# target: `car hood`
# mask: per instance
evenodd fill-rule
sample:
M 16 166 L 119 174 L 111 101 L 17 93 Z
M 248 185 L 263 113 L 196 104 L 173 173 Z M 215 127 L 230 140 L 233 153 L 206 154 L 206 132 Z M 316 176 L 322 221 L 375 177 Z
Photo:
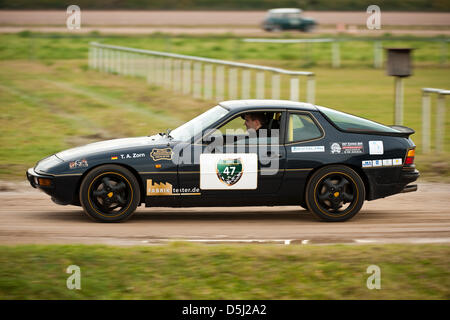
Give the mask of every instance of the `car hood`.
M 125 138 L 109 140 L 97 142 L 74 148 L 62 151 L 56 154 L 56 157 L 64 161 L 69 161 L 88 157 L 93 156 L 107 152 L 112 152 L 121 150 L 125 150 L 131 148 L 146 147 L 154 145 L 158 145 L 166 142 L 166 139 L 159 135 L 149 136 L 129 138 Z

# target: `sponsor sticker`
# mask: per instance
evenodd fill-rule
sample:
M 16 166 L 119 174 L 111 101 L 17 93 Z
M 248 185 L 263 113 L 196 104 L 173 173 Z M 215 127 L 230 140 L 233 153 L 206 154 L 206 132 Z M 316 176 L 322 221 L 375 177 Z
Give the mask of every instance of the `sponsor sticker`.
M 88 163 L 87 160 L 83 159 L 84 160 L 76 160 L 72 162 L 69 163 L 69 168 L 72 169 L 80 168 L 84 167 L 88 167 Z
M 120 155 L 121 159 L 130 159 L 141 158 L 145 158 L 145 153 L 129 153 L 125 154 L 122 154 Z
M 111 160 L 117 160 L 118 158 L 118 156 L 113 156 L 112 155 Z
M 323 152 L 325 151 L 325 147 L 323 146 L 295 146 L 291 147 L 291 153 L 309 152 Z
M 392 159 L 383 159 L 383 166 L 392 166 L 393 164 L 393 163 Z
M 330 145 L 330 148 L 331 154 L 358 154 L 363 153 L 364 149 L 363 144 L 363 142 L 335 142 Z
M 372 155 L 380 155 L 384 154 L 384 152 L 383 141 L 369 141 L 369 154 Z
M 365 167 L 372 167 L 372 160 L 365 160 L 363 162 L 362 160 L 362 165 L 363 169 Z
M 402 159 L 400 158 L 395 158 L 397 159 L 393 159 L 393 164 L 394 166 L 401 165 L 402 165 Z
M 373 167 L 381 167 L 383 165 L 383 161 L 381 160 L 374 160 L 372 161 Z
M 201 195 L 199 187 L 181 188 L 174 188 L 169 182 L 163 183 L 164 182 L 159 183 L 153 182 L 152 179 L 147 179 L 147 196 L 161 196 L 196 195 Z
M 216 172 L 219 179 L 221 181 L 227 185 L 231 186 L 235 184 L 239 181 L 242 176 L 243 171 L 242 170 L 242 162 L 240 158 L 235 159 L 226 159 L 218 161 L 216 167 Z
M 224 154 L 200 154 L 200 189 L 207 190 L 225 190 L 232 189 L 249 190 L 257 188 L 258 164 L 257 155 L 256 153 L 246 153 L 235 154 L 228 153 Z
M 171 160 L 172 158 L 173 152 L 171 148 L 167 148 L 159 149 L 153 148 L 150 154 L 151 158 L 155 161 L 166 160 Z

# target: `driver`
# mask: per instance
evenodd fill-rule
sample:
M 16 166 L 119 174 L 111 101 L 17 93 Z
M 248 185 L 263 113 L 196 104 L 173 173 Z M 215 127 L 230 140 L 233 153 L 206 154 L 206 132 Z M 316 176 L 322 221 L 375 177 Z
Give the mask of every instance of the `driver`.
M 262 112 L 254 112 L 252 113 L 248 113 L 242 116 L 242 117 L 245 121 L 244 123 L 247 129 L 248 130 L 252 129 L 255 130 L 258 136 L 262 132 L 261 129 L 266 130 L 267 136 L 269 133 L 267 119 L 266 115 Z

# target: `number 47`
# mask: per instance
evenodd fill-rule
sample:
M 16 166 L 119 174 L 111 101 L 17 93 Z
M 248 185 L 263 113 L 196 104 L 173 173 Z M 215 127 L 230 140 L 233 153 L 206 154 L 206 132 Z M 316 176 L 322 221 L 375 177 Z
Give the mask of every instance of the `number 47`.
M 227 166 L 224 170 L 224 173 L 228 175 L 230 174 L 230 169 L 232 170 L 231 175 L 233 175 L 235 171 L 236 168 L 235 167 L 231 167 Z

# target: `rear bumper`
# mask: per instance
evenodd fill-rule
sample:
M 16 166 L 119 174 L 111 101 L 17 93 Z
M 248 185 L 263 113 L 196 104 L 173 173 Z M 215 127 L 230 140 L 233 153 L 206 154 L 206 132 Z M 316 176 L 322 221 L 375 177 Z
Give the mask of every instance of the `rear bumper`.
M 416 184 L 410 185 L 410 184 L 418 179 L 420 175 L 419 171 L 413 167 L 411 168 L 403 168 L 399 174 L 393 179 L 388 183 L 381 183 L 377 180 L 375 176 L 368 176 L 370 183 L 369 191 L 366 200 L 372 200 L 382 198 L 396 194 L 417 191 L 418 187 Z
M 412 192 L 417 191 L 418 187 L 416 184 L 415 185 L 411 185 L 405 186 L 403 190 L 400 192 L 403 193 Z

